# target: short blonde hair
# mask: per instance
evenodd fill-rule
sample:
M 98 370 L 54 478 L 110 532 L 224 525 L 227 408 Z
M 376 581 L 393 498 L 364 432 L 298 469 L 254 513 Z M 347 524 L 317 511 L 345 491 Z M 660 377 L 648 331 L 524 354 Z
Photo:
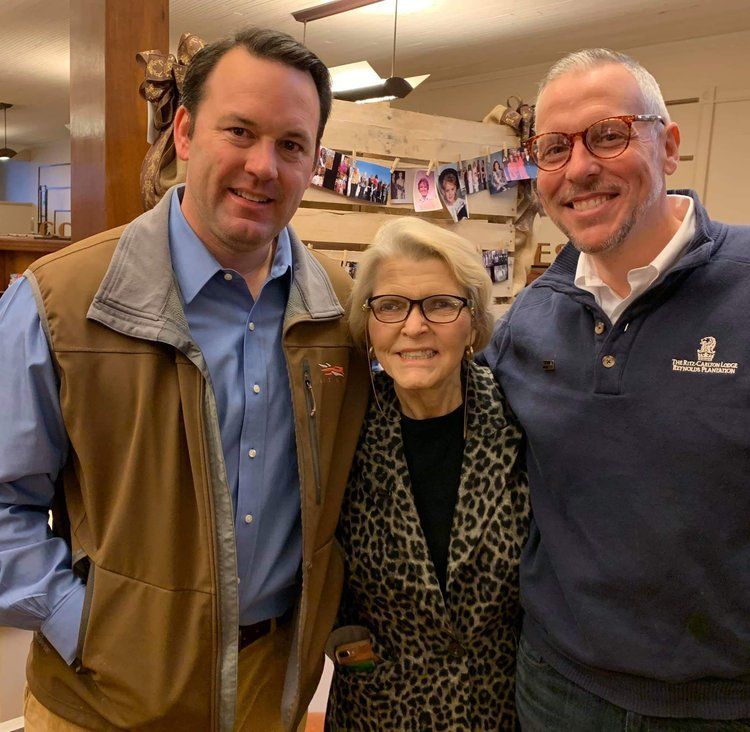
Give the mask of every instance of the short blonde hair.
M 494 322 L 489 307 L 491 300 L 491 280 L 485 267 L 479 248 L 466 239 L 446 229 L 429 223 L 416 217 L 399 217 L 381 227 L 359 261 L 350 301 L 349 325 L 353 340 L 364 347 L 369 311 L 362 308 L 372 294 L 378 270 L 383 262 L 400 257 L 418 261 L 433 258 L 444 262 L 460 286 L 466 290 L 468 298 L 472 301 L 474 312 L 472 322 L 476 335 L 472 345 L 477 352 L 488 344 Z

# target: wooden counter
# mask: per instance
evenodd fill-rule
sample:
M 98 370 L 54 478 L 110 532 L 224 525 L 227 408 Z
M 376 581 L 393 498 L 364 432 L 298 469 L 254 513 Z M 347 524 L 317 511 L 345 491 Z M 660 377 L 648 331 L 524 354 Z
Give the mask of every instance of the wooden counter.
M 41 238 L 29 236 L 23 236 L 1 235 L 0 240 L 0 293 L 7 288 L 11 273 L 22 274 L 31 263 L 45 255 L 63 248 L 71 243 L 69 239 L 55 238 Z

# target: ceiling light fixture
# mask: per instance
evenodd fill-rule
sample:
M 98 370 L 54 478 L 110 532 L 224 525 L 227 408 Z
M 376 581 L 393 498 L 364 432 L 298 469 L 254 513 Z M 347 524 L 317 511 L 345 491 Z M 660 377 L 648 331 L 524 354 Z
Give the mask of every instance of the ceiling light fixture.
M 305 24 L 308 22 L 332 16 L 341 13 L 381 2 L 383 0 L 337 0 L 334 2 L 330 2 L 310 8 L 292 13 L 294 19 Z
M 385 101 L 404 98 L 430 75 L 425 75 L 406 78 L 395 76 L 398 0 L 394 1 L 394 21 L 391 75 L 388 79 L 382 79 L 366 61 L 332 68 L 333 96 L 337 99 L 361 103 Z M 293 17 L 304 24 L 303 43 L 306 41 L 306 23 L 358 8 L 382 2 L 384 0 L 335 0 L 337 1 L 293 13 Z
M 0 160 L 7 160 L 14 157 L 18 153 L 7 146 L 7 110 L 13 106 L 12 104 L 0 102 L 0 109 L 2 109 L 4 113 L 4 147 L 0 151 Z

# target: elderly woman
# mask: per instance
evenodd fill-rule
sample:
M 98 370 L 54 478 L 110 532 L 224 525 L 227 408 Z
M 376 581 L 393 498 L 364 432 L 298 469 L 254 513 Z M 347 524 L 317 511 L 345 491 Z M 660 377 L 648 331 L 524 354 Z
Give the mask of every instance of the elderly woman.
M 519 619 L 518 560 L 527 531 L 528 509 L 526 478 L 518 459 L 521 435 L 489 371 L 473 363 L 472 353 L 486 344 L 493 323 L 488 309 L 491 284 L 479 254 L 469 242 L 454 234 L 415 218 L 406 218 L 384 225 L 360 261 L 352 297 L 350 331 L 384 370 L 373 377 L 374 393 L 351 472 L 338 532 L 345 556 L 346 577 L 338 625 L 326 646 L 336 665 L 326 725 L 329 730 L 442 730 L 514 729 L 514 702 L 515 630 Z

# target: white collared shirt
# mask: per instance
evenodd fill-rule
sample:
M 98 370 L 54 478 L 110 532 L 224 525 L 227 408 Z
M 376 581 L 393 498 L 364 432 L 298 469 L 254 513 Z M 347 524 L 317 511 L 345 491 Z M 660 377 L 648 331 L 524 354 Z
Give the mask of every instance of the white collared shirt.
M 612 324 L 616 322 L 624 310 L 636 299 L 656 283 L 682 255 L 695 234 L 695 209 L 693 200 L 689 197 L 680 195 L 669 195 L 675 211 L 687 206 L 681 225 L 667 244 L 648 265 L 632 269 L 628 272 L 627 279 L 630 286 L 630 293 L 623 299 L 599 278 L 592 256 L 582 253 L 579 257 L 574 282 L 577 287 L 593 294 L 597 303 L 609 318 Z

